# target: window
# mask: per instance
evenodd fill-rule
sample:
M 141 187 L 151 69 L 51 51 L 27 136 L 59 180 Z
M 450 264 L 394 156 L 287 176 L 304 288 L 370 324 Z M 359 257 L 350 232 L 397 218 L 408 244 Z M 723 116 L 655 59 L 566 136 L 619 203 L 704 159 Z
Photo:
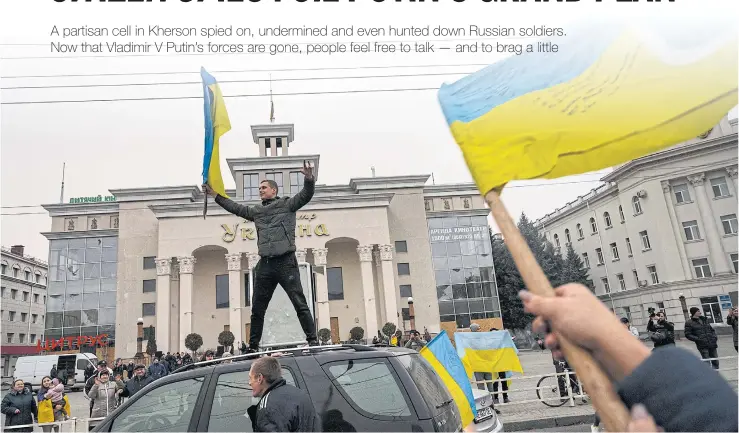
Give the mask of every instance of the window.
M 717 296 L 710 296 L 708 297 L 701 297 L 699 298 L 704 315 L 709 323 L 723 323 L 723 320 L 719 301 Z
M 733 266 L 734 271 L 735 273 L 739 273 L 739 254 L 735 253 L 731 253 L 730 256 Z
M 610 246 L 612 254 L 612 260 L 619 260 L 619 255 L 617 245 L 616 243 L 611 243 Z
M 398 275 L 410 275 L 410 270 L 409 263 L 398 263 L 397 265 Z
M 608 228 L 612 227 L 612 223 L 611 218 L 609 212 L 605 212 L 604 215 L 604 219 L 606 227 L 607 228 Z
M 724 231 L 726 235 L 734 235 L 738 233 L 737 217 L 735 213 L 730 215 L 721 216 L 721 220 Z
M 658 302 L 656 303 L 658 310 L 664 310 L 665 308 L 664 302 Z
M 560 243 L 559 238 L 557 234 L 554 235 L 554 240 L 556 248 L 560 248 Z
M 659 280 L 656 268 L 657 267 L 653 265 L 647 267 L 648 271 L 650 274 L 652 281 L 653 284 L 659 284 Z
M 155 316 L 156 312 L 155 303 L 143 303 L 142 306 L 142 316 Z
M 627 251 L 629 256 L 632 256 L 633 254 L 632 246 L 631 245 L 630 240 L 629 238 L 625 238 L 625 240 L 627 247 Z
M 39 303 L 39 296 L 38 294 L 34 294 L 33 302 L 35 303 Z
M 153 326 L 148 326 L 143 329 L 143 339 L 149 341 L 147 340 L 152 340 L 156 338 L 156 328 Z
M 30 340 L 29 342 L 33 344 L 34 343 L 36 343 L 36 334 L 30 334 Z
M 7 333 L 7 343 L 13 343 L 14 333 Z
M 591 217 L 589 221 L 590 222 L 591 232 L 593 234 L 597 233 L 597 225 L 595 220 L 596 219 Z
M 244 416 L 247 412 L 248 407 L 257 403 L 258 399 L 252 396 L 252 389 L 249 384 L 249 370 L 220 374 L 216 386 L 208 424 L 208 431 L 215 432 L 253 432 L 251 423 L 247 418 L 246 423 Z M 282 376 L 289 385 L 296 386 L 294 377 L 288 369 L 282 368 Z
M 632 199 L 632 205 L 634 213 L 634 215 L 638 215 L 642 213 L 642 209 L 639 197 L 637 196 L 633 196 Z
M 343 273 L 341 267 L 332 267 L 327 269 L 327 278 L 328 300 L 344 300 L 343 281 Z
M 14 278 L 18 278 L 18 275 L 19 269 L 15 267 L 13 269 L 13 276 Z
M 644 250 L 651 250 L 651 244 L 648 235 L 647 231 L 641 231 L 640 234 Z
M 626 306 L 622 307 L 622 308 L 624 312 L 625 316 L 629 321 L 630 324 L 632 322 L 632 318 L 631 314 L 630 307 Z
M 21 315 L 21 322 L 26 322 L 27 320 L 27 314 L 29 313 L 22 312 Z
M 29 292 L 23 291 L 22 296 L 24 302 L 28 302 L 29 298 Z
M 244 174 L 244 186 L 243 193 L 245 201 L 250 201 L 259 200 L 259 179 L 257 174 Z
M 692 262 L 695 273 L 696 278 L 708 278 L 712 276 L 708 259 L 704 258 L 702 259 L 696 259 L 692 260 Z
M 229 279 L 227 273 L 222 275 L 215 275 L 216 291 L 216 307 L 217 309 L 229 307 Z
M 15 321 L 16 312 L 14 311 L 9 311 L 9 321 Z
M 715 197 L 716 198 L 726 197 L 730 195 L 729 192 L 725 177 L 719 177 L 710 179 L 710 183 Z
M 290 178 L 290 194 L 295 195 L 300 191 L 304 184 L 304 175 L 300 172 L 290 172 L 289 176 Z
M 408 251 L 407 246 L 407 242 L 405 241 L 395 241 L 395 251 L 398 253 L 407 253 Z
M 278 192 L 282 192 L 283 191 L 284 181 L 284 177 L 282 172 L 277 172 L 275 173 L 266 173 L 265 179 L 274 181 L 278 186 Z
M 32 323 L 37 323 L 38 315 L 36 314 L 32 314 Z
M 636 287 L 639 287 L 639 278 L 637 270 L 632 270 L 632 273 L 635 281 Z
M 620 220 L 621 223 L 625 223 L 625 217 L 622 206 L 620 204 L 618 208 L 619 212 Z
M 264 139 L 265 147 L 265 149 L 271 149 L 271 139 L 268 137 Z
M 577 224 L 576 228 L 578 233 L 579 239 L 583 239 L 584 238 L 584 234 L 582 228 L 580 224 Z
M 401 285 L 399 286 L 400 292 L 400 297 L 405 298 L 412 297 L 412 290 L 411 285 Z
M 151 390 L 139 398 L 124 410 L 118 413 L 111 424 L 111 431 L 122 432 L 140 432 L 148 425 L 156 425 L 157 432 L 178 432 L 187 431 L 193 414 L 195 410 L 195 406 L 204 378 L 198 377 L 190 379 L 186 379 L 166 384 Z M 247 421 L 237 424 L 242 429 L 244 425 L 251 424 Z M 243 418 L 245 411 L 239 414 Z M 243 399 L 244 403 L 251 401 Z M 166 418 L 166 423 L 161 421 Z
M 691 201 L 689 190 L 687 184 L 680 184 L 672 187 L 673 192 L 675 196 L 676 203 L 680 204 L 687 203 Z
M 596 248 L 596 253 L 599 266 L 604 264 L 604 259 L 603 254 L 601 248 Z
M 31 272 L 26 270 L 25 272 L 24 270 L 25 276 L 25 280 L 27 281 L 31 281 Z
M 607 278 L 601 278 L 601 280 L 605 290 L 605 293 L 610 293 L 610 288 L 609 283 Z
M 143 293 L 157 292 L 156 291 L 156 280 L 154 279 L 150 279 L 148 280 L 143 280 Z
M 42 277 L 38 274 L 36 274 L 35 277 L 35 281 L 38 285 L 40 282 L 40 278 Z
M 155 258 L 156 257 L 151 256 L 149 257 L 144 257 L 143 260 L 143 269 L 156 269 Z
M 567 244 L 571 243 L 571 238 L 569 229 L 565 229 L 565 236 Z
M 368 417 L 379 419 L 396 419 L 400 417 L 408 417 L 412 414 L 406 399 L 395 375 L 385 359 L 361 360 L 332 362 L 325 367 L 333 383 L 356 410 Z
M 588 255 L 587 253 L 583 253 L 582 255 L 585 268 L 588 269 L 590 268 L 590 264 Z
M 7 269 L 7 265 L 3 263 L 4 264 L 0 264 L 1 274 L 4 275 L 6 274 Z
M 685 235 L 687 241 L 693 241 L 701 239 L 699 230 L 696 219 L 691 221 L 687 221 L 682 223 Z
M 11 299 L 17 299 L 17 292 L 19 292 L 15 289 L 11 289 Z
M 26 334 L 20 333 L 19 336 L 19 343 L 24 344 L 25 342 L 25 340 Z
M 625 290 L 626 290 L 626 285 L 625 280 L 623 274 L 620 273 L 616 275 L 618 280 L 619 286 L 622 291 Z

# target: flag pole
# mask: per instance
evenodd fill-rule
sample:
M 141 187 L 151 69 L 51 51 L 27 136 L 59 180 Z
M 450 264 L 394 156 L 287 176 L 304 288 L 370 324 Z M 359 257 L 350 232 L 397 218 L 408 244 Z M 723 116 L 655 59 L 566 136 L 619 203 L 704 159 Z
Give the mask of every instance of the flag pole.
M 204 201 L 203 215 L 204 221 L 206 218 L 208 203 L 208 194 L 206 193 L 205 192 Z
M 616 393 L 609 378 L 590 354 L 582 348 L 558 334 L 558 340 L 561 350 L 580 378 L 607 430 L 614 432 L 626 431 L 630 418 L 629 411 Z M 491 190 L 484 197 L 499 228 L 504 237 L 506 245 L 512 256 L 522 278 L 528 290 L 537 295 L 549 297 L 556 295 L 552 286 L 501 200 L 499 191 Z

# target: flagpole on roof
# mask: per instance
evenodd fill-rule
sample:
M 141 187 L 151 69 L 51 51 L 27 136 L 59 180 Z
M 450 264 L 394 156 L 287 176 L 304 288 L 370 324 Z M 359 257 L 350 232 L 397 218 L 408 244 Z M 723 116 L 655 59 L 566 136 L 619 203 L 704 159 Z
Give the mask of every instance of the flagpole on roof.
M 275 118 L 274 117 L 274 106 L 272 94 L 272 85 L 271 72 L 269 75 L 269 83 L 270 89 L 269 87 L 270 97 L 270 123 L 274 123 Z

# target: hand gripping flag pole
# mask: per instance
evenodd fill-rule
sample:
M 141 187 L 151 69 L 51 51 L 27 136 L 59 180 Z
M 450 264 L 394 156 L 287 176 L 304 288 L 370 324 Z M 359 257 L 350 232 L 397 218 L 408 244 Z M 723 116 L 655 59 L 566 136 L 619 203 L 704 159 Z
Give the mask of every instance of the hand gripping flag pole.
M 231 129 L 231 125 L 222 94 L 216 79 L 201 67 L 201 76 L 203 84 L 204 106 L 204 130 L 205 136 L 204 140 L 203 177 L 203 185 L 207 185 L 216 193 L 227 198 L 220 168 L 219 145 L 220 137 Z M 208 196 L 206 192 L 204 200 L 203 217 L 206 218 L 208 200 Z
M 503 60 L 439 89 L 439 101 L 453 136 L 460 148 L 477 186 L 487 203 L 528 290 L 541 296 L 555 296 L 554 290 L 501 200 L 502 189 L 509 181 L 563 177 L 612 167 L 697 137 L 717 124 L 737 103 L 737 38 L 733 23 L 724 29 L 717 27 L 707 32 L 693 31 L 689 40 L 681 36 L 695 22 L 637 28 L 638 20 L 631 23 L 593 23 L 591 28 L 567 32 L 566 36 L 557 39 L 559 53 L 530 52 Z M 563 354 L 578 373 L 608 431 L 626 431 L 631 416 L 611 384 L 611 379 L 588 352 L 560 335 L 559 341 Z

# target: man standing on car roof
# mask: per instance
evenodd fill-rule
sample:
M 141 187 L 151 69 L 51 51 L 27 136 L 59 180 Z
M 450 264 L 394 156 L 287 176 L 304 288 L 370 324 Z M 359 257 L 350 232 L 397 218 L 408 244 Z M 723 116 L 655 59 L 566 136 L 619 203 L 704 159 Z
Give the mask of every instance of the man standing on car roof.
M 249 206 L 239 204 L 214 192 L 212 188 L 206 184 L 202 186 L 205 193 L 215 197 L 215 202 L 228 212 L 254 222 L 257 232 L 259 261 L 254 270 L 254 288 L 252 304 L 251 327 L 248 352 L 257 352 L 263 329 L 265 313 L 278 283 L 284 288 L 296 312 L 307 341 L 311 346 L 318 345 L 315 324 L 303 291 L 295 250 L 296 212 L 307 204 L 313 196 L 315 188 L 313 169 L 305 160 L 302 172 L 304 176 L 304 188 L 293 197 L 278 197 L 278 184 L 272 180 L 263 180 L 259 186 L 260 204 Z

